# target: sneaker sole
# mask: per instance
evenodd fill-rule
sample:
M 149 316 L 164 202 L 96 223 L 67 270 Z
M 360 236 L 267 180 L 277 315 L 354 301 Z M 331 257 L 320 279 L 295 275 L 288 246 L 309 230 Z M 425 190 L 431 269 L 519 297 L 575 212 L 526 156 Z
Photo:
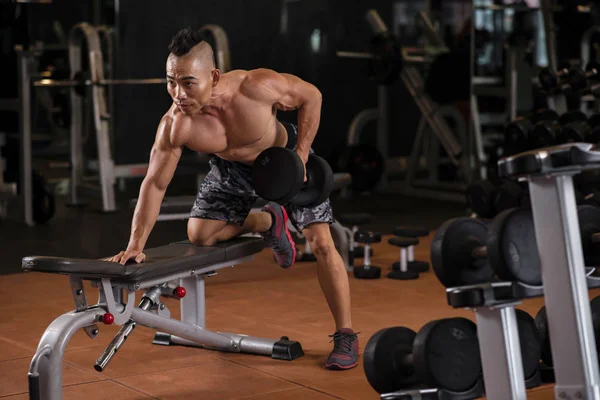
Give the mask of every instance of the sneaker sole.
M 353 368 L 357 366 L 358 365 L 358 361 L 354 363 L 354 364 L 346 366 L 343 366 L 339 364 L 335 363 L 330 364 L 326 364 L 326 368 L 332 370 L 345 370 Z
M 288 228 L 287 226 L 288 220 L 288 216 L 287 212 L 283 206 L 281 206 L 281 208 L 283 215 L 284 222 L 283 223 L 283 228 L 285 232 L 286 236 L 291 244 L 292 248 L 292 262 L 289 266 L 285 267 L 281 267 L 285 269 L 291 268 L 295 263 L 296 257 L 296 248 L 295 243 L 292 238 Z

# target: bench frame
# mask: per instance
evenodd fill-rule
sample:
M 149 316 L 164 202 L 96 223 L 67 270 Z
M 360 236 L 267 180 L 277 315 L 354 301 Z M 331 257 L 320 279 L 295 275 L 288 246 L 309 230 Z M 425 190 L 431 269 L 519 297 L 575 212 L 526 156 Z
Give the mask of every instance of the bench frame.
M 102 322 L 106 313 L 114 315 L 114 324 L 123 326 L 96 362 L 95 370 L 102 371 L 136 326 L 140 325 L 158 329 L 153 344 L 175 344 L 195 346 L 218 351 L 266 355 L 276 359 L 293 360 L 304 355 L 300 342 L 291 341 L 286 337 L 276 340 L 223 332 L 214 332 L 205 328 L 205 277 L 213 276 L 218 269 L 237 265 L 255 259 L 253 255 L 234 260 L 145 280 L 127 281 L 111 278 L 92 278 L 75 275 L 68 275 L 76 308 L 56 318 L 48 327 L 41 338 L 36 352 L 31 361 L 28 374 L 30 399 L 59 400 L 63 398 L 62 383 L 63 357 L 67 344 L 78 329 L 83 329 L 92 340 L 99 334 L 97 323 Z M 176 297 L 173 290 L 179 285 L 186 289 L 186 295 L 180 299 L 181 320 L 171 319 L 168 307 L 161 301 L 161 297 Z M 99 296 L 97 304 L 88 306 L 82 280 L 90 280 L 93 287 L 98 288 Z M 139 304 L 135 306 L 136 292 L 146 288 Z

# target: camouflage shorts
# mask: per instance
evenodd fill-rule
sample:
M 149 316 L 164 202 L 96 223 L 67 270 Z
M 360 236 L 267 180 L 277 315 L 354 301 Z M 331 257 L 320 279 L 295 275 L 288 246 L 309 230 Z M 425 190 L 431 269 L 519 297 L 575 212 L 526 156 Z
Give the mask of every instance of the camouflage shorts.
M 252 186 L 252 167 L 244 164 L 225 160 L 215 156 L 209 162 L 210 170 L 200 187 L 190 215 L 191 218 L 219 220 L 242 225 L 258 198 Z M 290 204 L 283 204 L 294 227 L 300 232 L 308 225 L 315 222 L 324 222 L 330 224 L 334 222 L 332 207 L 329 199 L 313 208 L 298 207 Z M 295 149 L 297 142 L 297 127 L 293 124 L 282 122 L 288 133 L 288 141 L 286 148 Z

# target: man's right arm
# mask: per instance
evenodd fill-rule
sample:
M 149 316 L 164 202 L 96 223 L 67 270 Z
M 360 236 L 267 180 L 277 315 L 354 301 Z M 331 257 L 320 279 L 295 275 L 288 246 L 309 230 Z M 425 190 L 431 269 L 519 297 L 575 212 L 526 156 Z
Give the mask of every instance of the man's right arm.
M 163 117 L 159 125 L 154 143 L 151 151 L 149 164 L 147 173 L 141 185 L 138 199 L 133 218 L 131 232 L 127 250 L 142 251 L 158 217 L 160 209 L 166 190 L 172 179 L 182 152 L 181 138 L 176 138 L 172 128 L 173 122 L 171 117 Z

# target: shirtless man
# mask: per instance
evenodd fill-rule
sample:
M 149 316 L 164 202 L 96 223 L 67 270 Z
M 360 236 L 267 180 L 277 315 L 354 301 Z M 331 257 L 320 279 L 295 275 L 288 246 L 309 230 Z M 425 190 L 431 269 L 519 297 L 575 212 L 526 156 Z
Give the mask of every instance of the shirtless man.
M 260 152 L 272 146 L 286 147 L 295 151 L 306 164 L 320 122 L 321 94 L 317 88 L 295 76 L 262 69 L 248 71 L 236 70 L 223 74 L 215 67 L 212 49 L 199 33 L 184 28 L 172 38 L 166 65 L 167 87 L 174 103 L 160 121 L 151 154 L 147 174 L 141 185 L 138 202 L 134 214 L 128 248 L 108 260 L 123 264 L 132 259 L 139 263 L 144 261 L 143 249 L 157 219 L 165 192 L 172 178 L 184 146 L 194 151 L 216 155 L 210 161 L 211 168 L 199 190 L 187 226 L 188 239 L 195 245 L 208 246 L 248 233 L 260 233 L 282 268 L 289 268 L 295 263 L 296 249 L 287 226 L 288 218 L 304 235 L 316 257 L 318 279 L 337 327 L 333 337 L 334 347 L 325 364 L 327 369 L 349 369 L 357 366 L 359 355 L 358 339 L 351 325 L 349 280 L 341 257 L 334 245 L 329 225 L 334 220 L 329 200 L 313 208 L 303 208 L 271 202 L 259 212 L 249 213 L 257 198 L 251 182 L 251 165 Z M 277 121 L 277 111 L 298 110 L 298 125 Z

